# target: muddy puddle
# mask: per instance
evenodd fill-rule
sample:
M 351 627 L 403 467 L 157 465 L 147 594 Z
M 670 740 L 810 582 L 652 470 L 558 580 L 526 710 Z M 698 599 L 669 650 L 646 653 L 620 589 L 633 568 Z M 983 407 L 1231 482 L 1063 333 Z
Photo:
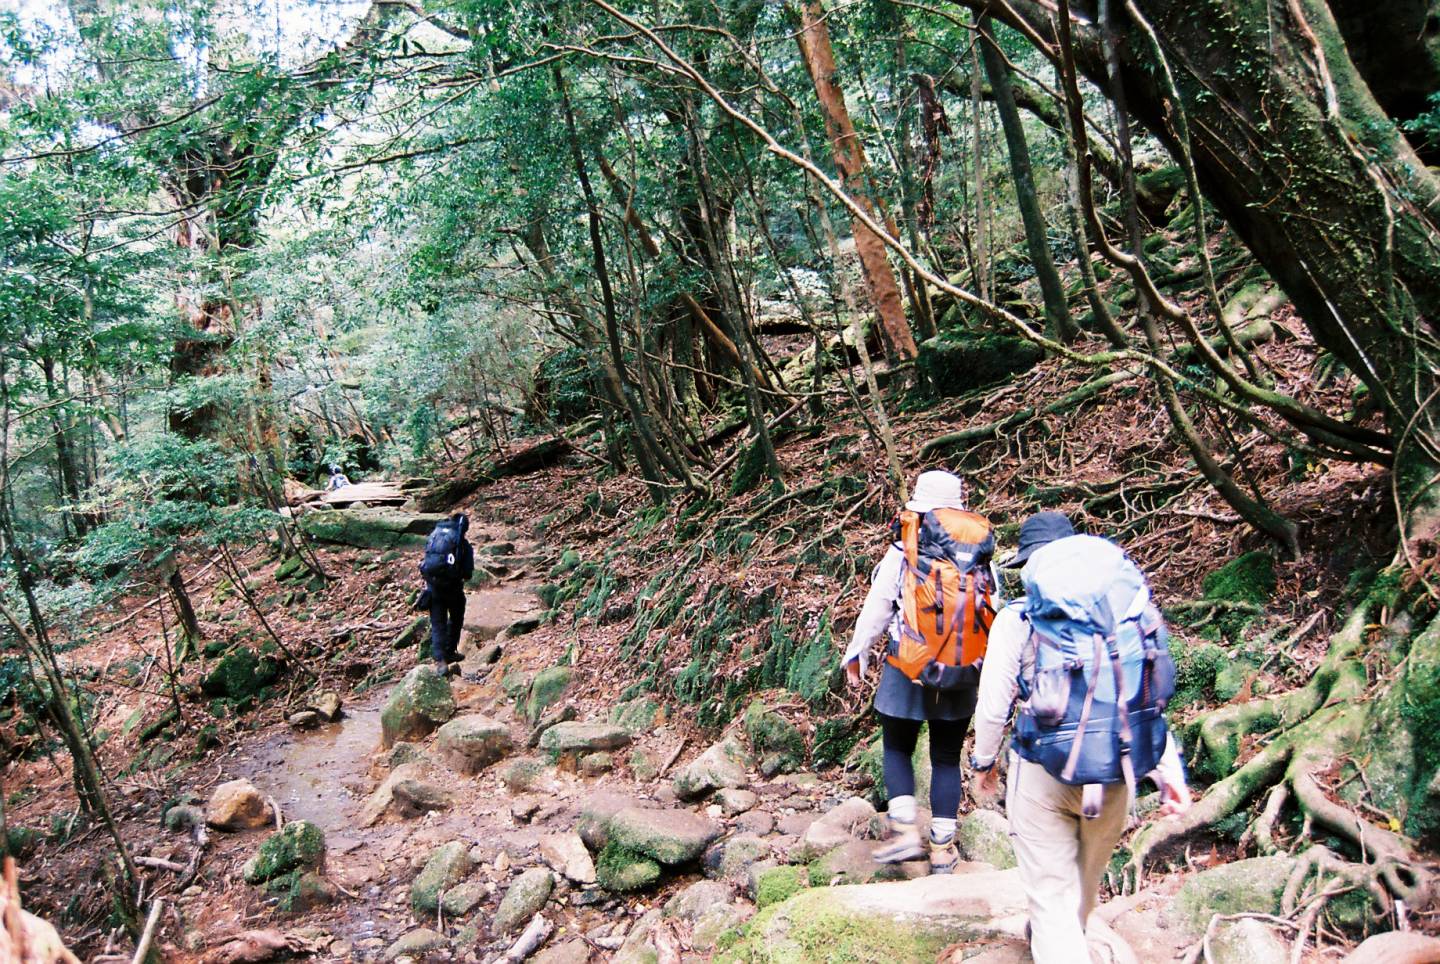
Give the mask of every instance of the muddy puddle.
M 340 721 L 311 730 L 282 732 L 237 759 L 239 774 L 250 779 L 262 793 L 274 797 L 286 820 L 307 820 L 328 831 L 350 826 L 369 789 L 368 770 L 380 740 L 380 710 L 386 694 L 379 690 L 357 705 L 347 703 Z

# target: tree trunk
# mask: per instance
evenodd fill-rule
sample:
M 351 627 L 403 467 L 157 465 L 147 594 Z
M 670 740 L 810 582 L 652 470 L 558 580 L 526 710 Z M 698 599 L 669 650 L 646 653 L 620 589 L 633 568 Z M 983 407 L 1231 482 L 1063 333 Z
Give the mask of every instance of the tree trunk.
M 878 222 L 885 223 L 885 214 L 879 200 L 873 198 L 866 182 L 867 163 L 863 147 L 851 120 L 840 85 L 828 28 L 826 11 L 820 0 L 806 0 L 800 4 L 801 28 L 797 40 L 801 56 L 811 77 L 825 122 L 839 178 L 860 207 Z M 902 360 L 916 357 L 917 349 L 904 309 L 898 285 L 883 240 L 857 219 L 853 223 L 853 232 L 870 299 L 893 351 Z
M 1009 67 L 998 45 L 988 16 L 981 16 L 978 21 L 980 50 L 986 73 L 989 79 L 1007 143 L 1013 185 L 1025 232 L 1028 249 L 1040 286 L 1044 303 L 1047 332 L 1067 344 L 1076 340 L 1080 333 L 1066 305 L 1065 291 L 1051 253 L 1044 216 L 1041 209 L 1032 172 L 1029 151 L 1019 111 L 1012 91 Z

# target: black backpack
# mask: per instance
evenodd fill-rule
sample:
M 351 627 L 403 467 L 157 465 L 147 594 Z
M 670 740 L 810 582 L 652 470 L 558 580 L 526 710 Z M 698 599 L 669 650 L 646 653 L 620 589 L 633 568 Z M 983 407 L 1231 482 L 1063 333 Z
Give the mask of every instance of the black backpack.
M 437 525 L 428 538 L 420 568 L 421 575 L 433 583 L 441 585 L 457 585 L 463 581 L 460 574 L 459 557 L 463 538 L 458 526 L 450 520 Z

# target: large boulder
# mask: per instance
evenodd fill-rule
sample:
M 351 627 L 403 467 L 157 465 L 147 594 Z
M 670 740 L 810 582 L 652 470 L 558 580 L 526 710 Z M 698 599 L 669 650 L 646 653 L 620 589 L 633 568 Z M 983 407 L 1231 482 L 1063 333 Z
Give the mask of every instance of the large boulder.
M 385 961 L 394 961 L 402 957 L 414 959 L 420 959 L 427 955 L 447 948 L 450 944 L 446 937 L 430 929 L 420 928 L 406 934 L 391 944 L 387 949 L 384 956 Z
M 392 690 L 381 712 L 382 746 L 387 749 L 398 741 L 422 739 L 455 715 L 456 705 L 448 680 L 437 673 L 434 667 L 427 663 L 413 668 Z
M 768 860 L 773 854 L 770 842 L 754 834 L 740 833 L 720 840 L 706 850 L 703 859 L 704 869 L 707 875 L 729 880 L 742 880 L 746 878 L 751 867 L 760 862 Z
M 474 862 L 469 855 L 467 843 L 456 840 L 443 845 L 432 851 L 423 868 L 412 884 L 410 897 L 412 910 L 418 915 L 433 915 L 439 909 L 441 894 L 462 881 L 474 868 Z
M 548 901 L 555 884 L 555 877 L 548 868 L 533 868 L 524 872 L 511 884 L 492 921 L 492 931 L 497 937 L 513 932 L 526 924 L 534 915 L 542 910 Z
M 431 781 L 423 764 L 407 763 L 396 767 L 373 793 L 362 808 L 357 819 L 361 826 L 372 826 L 388 813 L 403 818 L 414 817 L 426 812 L 448 809 L 454 805 L 455 799 L 451 792 Z
M 830 960 L 931 961 L 949 944 L 995 936 L 1008 936 L 1005 919 L 1024 914 L 1028 904 L 1016 870 L 934 876 L 901 882 L 799 889 L 793 896 L 762 909 L 746 929 L 744 938 L 727 953 L 738 961 L 776 962 L 814 959 L 818 953 Z
M 1172 902 L 1167 915 L 1188 933 L 1197 938 L 1204 934 L 1213 916 L 1249 912 L 1277 915 L 1285 887 L 1296 866 L 1296 861 L 1288 856 L 1276 855 L 1241 860 L 1217 866 L 1187 877 Z
M 314 824 L 301 820 L 289 823 L 279 832 L 271 835 L 263 842 L 256 855 L 245 863 L 242 876 L 249 884 L 262 884 L 294 871 L 324 871 L 326 848 L 324 833 Z
M 731 898 L 730 886 L 715 881 L 700 880 L 684 888 L 667 901 L 663 909 L 663 917 L 675 918 L 693 923 L 713 905 L 728 902 Z
M 663 810 L 633 807 L 618 811 L 609 822 L 609 841 L 629 851 L 651 858 L 664 865 L 675 866 L 698 861 L 708 844 L 721 834 L 722 828 L 711 820 L 687 810 Z
M 248 780 L 238 779 L 218 785 L 212 793 L 205 812 L 205 822 L 211 827 L 222 830 L 233 831 L 261 828 L 269 824 L 273 817 L 272 811 L 266 800 Z
M 576 755 L 599 751 L 620 749 L 631 742 L 631 735 L 622 727 L 605 723 L 561 722 L 546 730 L 540 740 L 540 748 L 555 754 Z
M 936 394 L 947 397 L 963 394 L 988 385 L 997 383 L 1029 370 L 1044 358 L 1044 350 L 1019 337 L 1002 334 L 977 334 L 967 329 L 958 329 L 920 342 L 915 366 Z
M 608 844 L 610 822 L 617 813 L 630 808 L 644 806 L 638 798 L 613 792 L 601 792 L 588 795 L 581 804 L 576 829 L 580 837 L 589 849 L 596 852 L 601 851 Z
M 678 771 L 673 779 L 673 784 L 676 794 L 683 800 L 698 799 L 718 789 L 726 787 L 735 788 L 743 787 L 747 782 L 746 771 L 751 761 L 743 746 L 734 737 L 727 737 L 705 750 L 702 754 Z
M 263 653 L 241 645 L 225 653 L 208 673 L 200 681 L 201 692 L 206 696 L 224 698 L 239 702 L 263 697 L 267 689 L 278 681 L 284 672 L 284 663 L 277 654 Z
M 957 829 L 957 846 L 961 856 L 966 860 L 987 863 L 1000 870 L 1017 866 L 1006 818 L 996 811 L 981 808 L 968 814 L 960 822 Z
M 485 716 L 476 714 L 457 717 L 439 727 L 436 743 L 440 758 L 458 771 L 469 774 L 478 773 L 507 754 L 513 745 L 508 729 L 502 724 Z
M 301 516 L 298 524 L 305 533 L 318 542 L 370 549 L 391 549 L 423 546 L 430 531 L 447 516 L 439 514 L 416 513 L 390 509 L 353 508 L 346 510 L 335 510 L 311 512 Z

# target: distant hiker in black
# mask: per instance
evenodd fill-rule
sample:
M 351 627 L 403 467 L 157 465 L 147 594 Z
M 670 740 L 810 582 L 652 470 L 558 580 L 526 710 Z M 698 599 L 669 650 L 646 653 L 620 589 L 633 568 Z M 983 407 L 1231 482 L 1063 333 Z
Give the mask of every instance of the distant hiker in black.
M 466 601 L 464 592 L 465 584 L 474 573 L 473 549 L 465 537 L 468 527 L 468 517 L 463 513 L 456 513 L 453 517 L 438 524 L 429 537 L 420 567 L 426 586 L 422 601 L 428 598 L 431 623 L 431 649 L 438 671 L 443 675 L 448 673 L 450 664 L 460 661 L 458 645 L 463 627 Z

